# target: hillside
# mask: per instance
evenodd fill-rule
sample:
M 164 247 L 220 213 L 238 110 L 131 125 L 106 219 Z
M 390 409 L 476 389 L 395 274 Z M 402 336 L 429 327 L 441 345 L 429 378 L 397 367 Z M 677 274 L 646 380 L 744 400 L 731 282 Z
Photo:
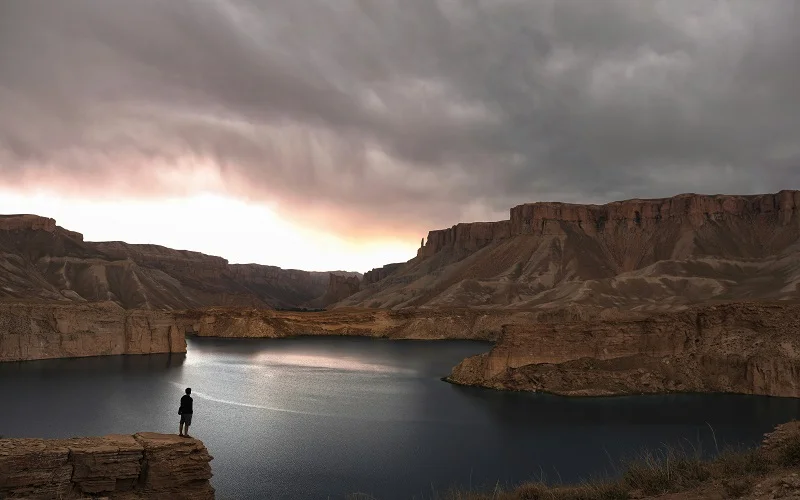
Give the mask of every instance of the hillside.
M 335 272 L 310 272 L 253 264 L 230 264 L 225 259 L 196 252 L 177 250 L 155 245 L 137 245 L 120 242 L 85 242 L 81 234 L 57 226 L 55 220 L 33 215 L 0 215 L 0 301 L 91 302 L 112 301 L 125 308 L 168 309 L 183 309 L 207 306 L 237 306 L 290 308 L 318 304 L 327 290 L 331 274 L 361 277 L 357 273 Z
M 406 307 L 551 308 L 574 304 L 648 311 L 669 310 L 700 302 L 761 299 L 782 300 L 800 296 L 800 191 L 782 191 L 775 194 L 740 196 L 686 194 L 664 199 L 620 201 L 603 205 L 579 205 L 560 203 L 532 203 L 511 208 L 509 221 L 461 223 L 448 229 L 431 231 L 416 257 L 403 264 L 393 264 L 366 274 L 359 291 L 337 303 L 335 307 L 401 308 Z

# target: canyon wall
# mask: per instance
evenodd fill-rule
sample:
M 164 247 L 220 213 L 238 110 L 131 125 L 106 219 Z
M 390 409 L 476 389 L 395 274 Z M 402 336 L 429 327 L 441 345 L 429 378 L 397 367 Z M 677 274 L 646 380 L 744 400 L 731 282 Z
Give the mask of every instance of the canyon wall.
M 674 310 L 688 305 L 719 301 L 758 299 L 783 300 L 800 295 L 800 225 L 800 191 L 785 191 L 764 195 L 681 195 L 664 199 L 620 201 L 598 206 L 548 202 L 525 204 L 511 208 L 509 220 L 495 222 L 463 223 L 444 230 L 431 231 L 416 257 L 396 269 L 387 277 L 362 288 L 359 292 L 337 303 L 334 307 L 372 307 L 376 308 L 441 307 L 524 308 L 557 307 L 578 304 L 656 311 Z
M 422 258 L 430 257 L 446 248 L 453 248 L 467 252 L 475 251 L 493 242 L 512 237 L 510 221 L 487 222 L 460 223 L 446 229 L 430 231 L 424 245 L 418 250 L 417 257 Z
M 213 499 L 216 493 L 210 483 L 212 475 L 210 462 L 213 458 L 200 440 L 153 433 L 139 433 L 134 435 L 113 435 L 101 437 L 62 439 L 0 439 L 0 498 L 33 498 L 50 499 L 99 497 L 111 499 L 137 500 L 162 499 L 197 500 Z
M 732 303 L 712 306 L 694 307 L 684 311 L 639 318 L 599 318 L 591 321 L 505 325 L 497 343 L 490 352 L 466 359 L 455 368 L 449 378 L 451 382 L 503 389 L 550 392 L 567 395 L 584 396 L 673 392 L 725 392 L 794 397 L 800 397 L 800 338 L 796 334 L 800 326 L 800 304 Z
M 19 301 L 101 302 L 111 301 L 129 309 L 181 309 L 213 305 L 287 308 L 308 306 L 321 300 L 327 289 L 330 272 L 311 272 L 254 264 L 230 264 L 226 259 L 193 251 L 179 250 L 151 244 L 130 244 L 118 241 L 106 242 L 85 242 L 81 234 L 58 227 L 53 219 L 31 215 L 0 215 L 0 281 L 0 300 Z M 358 273 L 332 271 L 337 275 L 361 277 Z
M 341 276 L 331 273 L 329 277 L 328 287 L 326 292 L 322 299 L 322 306 L 325 307 L 329 305 L 340 301 L 358 292 L 360 288 L 360 279 L 356 276 Z
M 375 268 L 365 273 L 363 277 L 362 284 L 363 286 L 367 286 L 371 284 L 376 283 L 386 278 L 391 275 L 406 263 L 390 263 L 379 268 Z
M 66 305 L 56 304 L 0 304 L 0 361 L 20 361 L 57 358 L 128 354 L 180 353 L 187 352 L 184 332 L 170 313 L 161 311 L 126 310 L 112 303 Z
M 280 311 L 246 308 L 208 308 L 176 312 L 175 319 L 188 335 L 207 337 L 242 338 L 279 338 L 305 335 L 360 336 L 401 339 L 439 340 L 452 339 L 493 341 L 498 339 L 505 325 L 575 321 L 601 318 L 615 312 L 593 308 L 573 307 L 558 310 L 520 311 L 459 309 L 406 309 L 398 310 L 376 309 L 339 309 L 311 312 Z
M 686 194 L 664 199 L 628 200 L 599 205 L 574 204 L 555 202 L 541 202 L 524 204 L 511 208 L 509 220 L 493 222 L 461 223 L 447 229 L 430 231 L 425 245 L 418 250 L 418 258 L 430 257 L 446 248 L 455 248 L 465 251 L 475 251 L 493 242 L 521 235 L 559 235 L 570 229 L 595 237 L 604 233 L 614 233 L 621 229 L 646 231 L 666 222 L 677 222 L 696 229 L 710 222 L 720 222 L 728 218 L 743 219 L 752 224 L 765 223 L 776 223 L 783 226 L 798 222 L 798 211 L 800 207 L 800 191 L 782 191 L 774 194 L 756 195 L 708 195 Z

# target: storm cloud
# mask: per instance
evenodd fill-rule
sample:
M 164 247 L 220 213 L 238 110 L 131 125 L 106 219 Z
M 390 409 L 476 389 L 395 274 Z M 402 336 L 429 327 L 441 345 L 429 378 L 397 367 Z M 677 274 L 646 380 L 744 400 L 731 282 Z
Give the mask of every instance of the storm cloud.
M 81 196 L 164 196 L 210 187 L 278 205 L 283 214 L 347 231 L 392 226 L 421 230 L 471 220 L 503 218 L 511 205 L 533 201 L 605 202 L 623 198 L 668 196 L 683 192 L 750 193 L 800 187 L 800 3 L 793 0 L 696 1 L 478 0 L 175 0 L 7 0 L 0 3 L 0 184 L 9 187 L 51 186 Z

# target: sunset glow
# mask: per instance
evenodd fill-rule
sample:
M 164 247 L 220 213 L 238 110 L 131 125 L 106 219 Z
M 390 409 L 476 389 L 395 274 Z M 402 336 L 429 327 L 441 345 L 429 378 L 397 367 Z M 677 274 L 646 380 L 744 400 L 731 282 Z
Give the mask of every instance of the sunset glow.
M 201 194 L 185 197 L 134 200 L 116 199 L 91 200 L 60 197 L 52 193 L 20 193 L 0 191 L 0 214 L 30 213 L 54 218 L 61 227 L 82 233 L 87 241 L 124 241 L 130 243 L 149 243 L 225 257 L 231 263 L 257 263 L 311 271 L 346 270 L 363 272 L 390 262 L 406 261 L 415 255 L 418 242 L 386 239 L 362 241 L 345 239 L 333 234 L 307 228 L 283 220 L 264 204 L 251 203 L 215 194 Z

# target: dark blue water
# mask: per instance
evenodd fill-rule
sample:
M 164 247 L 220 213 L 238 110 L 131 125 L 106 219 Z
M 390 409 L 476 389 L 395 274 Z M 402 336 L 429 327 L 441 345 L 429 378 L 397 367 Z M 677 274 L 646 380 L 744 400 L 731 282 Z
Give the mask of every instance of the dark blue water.
M 393 341 L 358 338 L 303 338 L 274 340 L 192 339 L 187 355 L 127 356 L 0 364 L 0 434 L 9 437 L 64 437 L 149 431 L 177 433 L 179 400 L 185 386 L 192 386 L 196 412 L 190 433 L 204 441 L 213 455 L 214 484 L 221 499 L 289 498 L 340 498 L 359 491 L 383 499 L 431 498 L 431 492 L 457 485 L 491 489 L 495 484 L 515 484 L 533 478 L 568 481 L 614 472 L 616 461 L 646 448 L 675 442 L 712 451 L 727 444 L 753 445 L 776 424 L 793 419 L 800 411 L 798 400 L 747 396 L 693 395 L 579 399 L 458 387 L 439 380 L 464 357 L 488 350 L 488 344 L 462 341 L 435 342 Z

